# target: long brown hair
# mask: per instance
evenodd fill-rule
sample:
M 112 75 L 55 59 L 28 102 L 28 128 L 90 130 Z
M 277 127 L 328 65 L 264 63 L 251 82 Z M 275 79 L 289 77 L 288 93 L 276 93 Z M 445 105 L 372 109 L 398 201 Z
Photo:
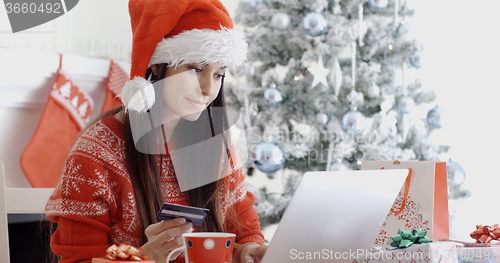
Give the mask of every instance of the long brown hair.
M 145 236 L 144 231 L 149 225 L 156 222 L 156 215 L 163 202 L 159 182 L 159 178 L 163 172 L 161 166 L 164 156 L 159 156 L 152 154 L 145 154 L 136 150 L 133 139 L 128 115 L 127 114 L 124 122 L 125 127 L 126 163 L 130 173 L 137 205 L 137 208 L 143 231 L 142 232 L 143 243 L 147 241 Z M 197 227 L 197 231 L 212 232 L 226 232 L 226 227 L 222 220 L 222 215 L 220 197 L 221 190 L 224 186 L 224 179 L 220 179 L 212 183 L 190 190 L 184 192 L 188 204 L 195 207 L 208 208 L 210 211 L 202 226 Z M 209 160 L 217 163 L 221 162 L 222 151 L 229 155 L 231 153 L 227 150 L 230 146 L 227 116 L 224 111 L 210 111 L 211 107 L 225 107 L 223 88 L 223 80 L 222 85 L 218 95 L 211 104 L 202 114 L 210 114 L 210 123 L 213 135 L 221 134 L 226 147 L 221 146 L 221 149 L 207 149 L 207 151 L 201 151 L 204 158 L 211 158 Z M 182 118 L 174 130 L 172 135 L 178 147 L 182 147 L 189 139 L 183 136 L 183 131 L 190 130 L 199 131 L 193 127 L 198 127 L 200 119 L 196 121 L 187 121 Z M 166 73 L 167 68 L 167 64 L 161 64 L 158 74 L 155 76 L 150 68 L 148 68 L 145 78 L 151 77 L 151 81 L 153 82 L 163 79 Z M 184 162 L 180 168 L 185 170 L 188 174 L 192 167 L 187 160 L 183 160 Z M 225 162 L 225 166 L 222 170 L 223 174 L 227 171 L 228 162 Z M 235 219 L 234 211 L 228 211 L 231 218 Z M 212 116 L 215 114 L 219 114 L 219 116 Z M 201 133 L 196 136 L 203 136 Z

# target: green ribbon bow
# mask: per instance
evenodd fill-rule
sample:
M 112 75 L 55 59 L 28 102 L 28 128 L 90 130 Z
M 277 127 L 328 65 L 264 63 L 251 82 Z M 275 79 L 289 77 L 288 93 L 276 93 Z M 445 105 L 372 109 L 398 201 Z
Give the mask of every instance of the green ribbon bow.
M 433 242 L 429 238 L 425 237 L 427 231 L 420 228 L 419 229 L 411 230 L 405 230 L 399 229 L 398 231 L 398 235 L 392 236 L 391 239 L 392 239 L 391 246 L 394 247 L 402 248 L 406 248 L 414 244 L 419 244 Z

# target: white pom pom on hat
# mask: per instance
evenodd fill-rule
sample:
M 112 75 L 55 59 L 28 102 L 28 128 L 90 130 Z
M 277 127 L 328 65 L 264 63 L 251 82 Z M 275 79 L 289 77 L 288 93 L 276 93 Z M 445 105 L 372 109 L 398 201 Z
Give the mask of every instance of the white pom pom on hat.
M 141 113 L 145 112 L 151 108 L 155 101 L 155 93 L 153 85 L 147 80 L 143 78 L 136 76 L 131 80 L 127 81 L 124 86 L 120 95 L 118 95 L 121 99 L 125 107 L 125 110 L 132 110 Z
M 126 109 L 141 112 L 145 112 L 152 107 L 155 99 L 153 86 L 144 78 L 147 68 L 153 64 L 168 63 L 170 67 L 197 62 L 220 63 L 232 68 L 240 66 L 246 61 L 247 44 L 242 33 L 236 30 L 227 10 L 219 0 L 129 0 L 129 7 L 133 35 L 132 42 L 131 80 L 127 81 L 122 90 L 121 98 Z

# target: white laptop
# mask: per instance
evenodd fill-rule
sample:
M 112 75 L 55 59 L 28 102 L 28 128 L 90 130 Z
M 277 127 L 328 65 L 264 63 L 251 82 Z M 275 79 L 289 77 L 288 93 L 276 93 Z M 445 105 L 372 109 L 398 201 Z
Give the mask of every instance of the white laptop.
M 310 172 L 304 174 L 284 214 L 261 263 L 304 262 L 353 262 L 355 258 L 369 250 L 383 223 L 408 174 L 408 170 L 385 169 L 381 170 Z

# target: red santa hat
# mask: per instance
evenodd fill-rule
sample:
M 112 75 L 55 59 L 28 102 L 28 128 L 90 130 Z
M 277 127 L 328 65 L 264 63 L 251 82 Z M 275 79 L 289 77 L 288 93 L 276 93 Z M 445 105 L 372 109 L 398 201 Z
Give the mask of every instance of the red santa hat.
M 199 62 L 220 63 L 233 68 L 240 66 L 246 61 L 247 44 L 242 33 L 234 29 L 233 23 L 225 7 L 217 0 L 129 0 L 129 7 L 133 35 L 132 44 L 132 54 L 130 79 L 125 85 L 120 96 L 126 109 L 140 112 L 144 112 L 151 108 L 154 102 L 154 90 L 150 82 L 144 79 L 147 68 L 152 64 L 169 63 L 169 67 Z

